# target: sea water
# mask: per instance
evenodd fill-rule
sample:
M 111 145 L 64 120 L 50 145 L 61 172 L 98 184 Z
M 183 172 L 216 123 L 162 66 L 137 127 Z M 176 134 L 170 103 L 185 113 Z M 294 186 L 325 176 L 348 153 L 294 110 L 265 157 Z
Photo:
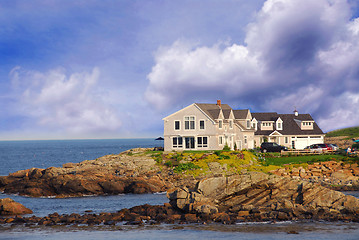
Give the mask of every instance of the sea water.
M 359 223 L 327 222 L 306 221 L 302 222 L 289 221 L 274 223 L 245 223 L 233 225 L 213 224 L 188 224 L 184 225 L 170 224 L 135 226 L 118 225 L 114 226 L 57 226 L 51 227 L 41 226 L 34 226 L 30 227 L 6 225 L 0 226 L 0 239 L 108 239 L 229 239 L 313 239 L 317 240 L 332 239 L 359 239 Z M 78 162 L 95 159 L 104 155 L 116 154 L 129 149 L 139 147 L 147 147 L 151 148 L 160 144 L 152 139 L 115 139 L 111 140 L 56 140 L 50 141 L 0 141 L 0 175 L 7 175 L 12 172 L 33 167 L 44 168 L 53 166 L 59 167 L 68 162 Z M 87 212 L 97 213 L 104 212 L 115 212 L 122 209 L 144 204 L 158 205 L 169 201 L 164 193 L 138 195 L 134 194 L 126 194 L 111 196 L 92 196 L 60 199 L 54 198 L 32 198 L 14 195 L 0 194 L 0 198 L 10 197 L 20 203 L 33 210 L 35 216 L 45 216 L 51 213 L 67 214 L 76 213 L 83 214 Z M 359 192 L 346 192 L 349 194 L 359 198 Z

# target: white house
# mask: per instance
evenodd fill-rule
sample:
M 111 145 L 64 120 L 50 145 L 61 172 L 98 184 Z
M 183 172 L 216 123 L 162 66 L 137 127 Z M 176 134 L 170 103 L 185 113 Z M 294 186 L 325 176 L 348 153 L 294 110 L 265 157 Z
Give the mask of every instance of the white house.
M 216 104 L 208 104 L 194 103 L 164 118 L 164 151 L 181 150 L 222 150 L 226 144 L 232 149 L 248 149 L 254 147 L 254 130 L 251 125 L 252 116 L 249 110 L 234 110 L 226 104 L 222 104 L 219 99 Z
M 296 110 L 293 114 L 279 114 L 275 112 L 252 113 L 252 125 L 255 130 L 255 146 L 258 147 L 265 139 L 270 142 L 274 142 L 292 149 L 303 149 L 311 144 L 324 143 L 324 137 L 325 135 L 313 119 L 310 114 L 299 114 Z
M 255 147 L 259 147 L 263 141 L 275 142 L 290 148 L 301 149 L 312 144 L 324 142 L 324 134 L 309 114 L 300 114 L 296 111 L 292 114 L 279 114 L 274 112 L 258 113 L 251 113 L 249 109 L 241 110 L 233 110 L 228 104 L 221 104 L 221 100 L 217 100 L 217 104 L 212 104 L 194 103 L 164 118 L 164 151 L 201 150 L 222 150 L 226 145 L 232 149 L 251 149 Z

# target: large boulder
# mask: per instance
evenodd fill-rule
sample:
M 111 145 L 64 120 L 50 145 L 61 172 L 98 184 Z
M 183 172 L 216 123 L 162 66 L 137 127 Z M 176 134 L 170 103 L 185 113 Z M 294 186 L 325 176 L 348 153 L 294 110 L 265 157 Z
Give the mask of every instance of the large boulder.
M 3 198 L 5 199 L 0 199 L 0 215 L 3 216 L 9 216 L 18 215 L 29 214 L 33 213 L 32 211 L 21 204 L 9 198 Z
M 310 216 L 315 218 L 332 220 L 346 216 L 350 219 L 359 221 L 359 199 L 324 187 L 317 184 L 308 182 L 269 175 L 262 173 L 252 172 L 246 174 L 227 177 L 219 177 L 204 179 L 199 181 L 192 191 L 187 188 L 180 188 L 174 189 L 168 192 L 168 197 L 172 206 L 185 212 L 191 213 L 206 214 L 221 212 L 225 212 L 233 214 L 253 213 L 260 214 L 270 217 L 272 212 L 275 212 L 275 217 L 285 220 L 292 218 L 307 218 Z

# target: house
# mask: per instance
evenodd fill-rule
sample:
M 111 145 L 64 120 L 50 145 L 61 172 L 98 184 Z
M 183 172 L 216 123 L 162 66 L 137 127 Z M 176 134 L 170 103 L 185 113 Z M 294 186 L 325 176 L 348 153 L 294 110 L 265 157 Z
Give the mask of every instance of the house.
M 249 109 L 239 110 L 233 110 L 228 104 L 222 104 L 220 100 L 215 104 L 194 103 L 164 118 L 164 151 L 201 150 L 222 150 L 226 145 L 232 149 L 251 149 L 255 147 L 259 147 L 262 142 L 266 141 L 275 142 L 290 148 L 301 149 L 312 144 L 324 142 L 324 134 L 312 118 L 310 114 L 300 114 L 296 111 L 292 114 L 279 114 L 275 112 L 251 113 Z
M 324 134 L 317 124 L 313 119 L 310 114 L 300 114 L 295 109 L 294 114 L 279 114 L 275 112 L 252 113 L 252 126 L 255 130 L 255 135 L 254 139 L 256 148 L 264 141 L 275 142 L 286 147 L 294 149 L 303 149 L 311 144 L 324 143 Z
M 226 145 L 232 149 L 250 149 L 254 147 L 254 129 L 251 124 L 252 118 L 251 114 L 249 110 L 233 110 L 228 104 L 222 104 L 219 99 L 216 104 L 212 104 L 194 103 L 164 118 L 164 150 L 167 151 L 177 150 L 175 151 L 186 150 L 222 150 Z

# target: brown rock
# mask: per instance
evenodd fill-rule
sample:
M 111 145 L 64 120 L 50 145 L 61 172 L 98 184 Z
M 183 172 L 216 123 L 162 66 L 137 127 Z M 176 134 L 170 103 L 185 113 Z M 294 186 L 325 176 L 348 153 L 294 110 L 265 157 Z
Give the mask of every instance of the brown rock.
M 197 218 L 196 214 L 185 214 L 183 220 L 187 222 L 192 223 L 198 222 L 198 218 Z
M 283 220 L 291 219 L 295 213 L 296 218 L 304 219 L 314 215 L 319 219 L 324 219 L 339 217 L 334 215 L 335 211 L 345 212 L 345 215 L 354 220 L 358 218 L 357 212 L 359 212 L 359 200 L 353 197 L 344 195 L 343 193 L 331 190 L 314 183 L 267 175 L 263 173 L 249 173 L 238 176 L 211 178 L 199 181 L 193 190 L 173 190 L 167 194 L 170 196 L 170 203 L 173 207 L 178 208 L 189 213 L 195 213 L 199 208 L 208 204 L 212 207 L 218 209 L 219 213 L 212 213 L 211 216 L 216 216 L 224 212 L 230 213 L 234 213 L 237 219 L 241 220 L 251 218 L 256 221 L 262 221 L 271 216 Z M 267 213 L 271 211 L 277 211 L 282 213 L 275 214 Z M 315 212 L 314 209 L 324 209 L 323 212 Z M 247 218 L 245 211 L 249 211 L 251 215 Z M 256 209 L 263 209 L 257 213 Z M 331 213 L 328 209 L 334 210 Z
M 33 213 L 32 211 L 21 204 L 16 202 L 13 200 L 9 198 L 4 198 L 6 199 L 0 199 L 0 215 L 18 215 L 29 214 Z

